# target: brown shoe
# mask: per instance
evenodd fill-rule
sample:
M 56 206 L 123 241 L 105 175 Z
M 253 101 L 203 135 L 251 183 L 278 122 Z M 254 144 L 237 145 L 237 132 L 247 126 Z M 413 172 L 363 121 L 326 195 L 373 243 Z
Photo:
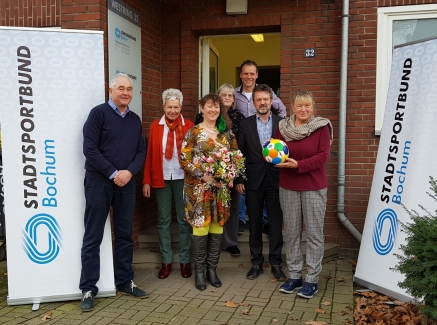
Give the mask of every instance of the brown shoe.
M 171 264 L 165 264 L 163 263 L 160 270 L 158 274 L 158 278 L 160 279 L 164 279 L 168 277 L 171 270 Z
M 192 276 L 192 273 L 190 263 L 180 263 L 181 272 L 181 276 L 184 278 L 188 278 Z

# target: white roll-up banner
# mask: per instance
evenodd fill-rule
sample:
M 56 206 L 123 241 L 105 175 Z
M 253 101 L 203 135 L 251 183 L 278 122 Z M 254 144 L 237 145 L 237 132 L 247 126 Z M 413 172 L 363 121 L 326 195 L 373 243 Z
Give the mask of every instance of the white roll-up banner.
M 8 283 L 8 305 L 14 305 L 80 299 L 79 283 L 81 268 L 81 249 L 84 227 L 83 223 L 85 202 L 83 185 L 84 177 L 84 164 L 82 128 L 90 110 L 95 106 L 105 101 L 104 48 L 103 32 L 78 31 L 73 30 L 0 27 L 0 118 L 2 134 L 4 193 L 6 228 Z M 100 297 L 115 295 L 110 224 L 108 218 L 101 250 L 101 276 L 98 284 Z
M 437 155 L 436 127 L 437 123 L 437 39 L 429 39 L 397 46 L 393 52 L 389 85 L 382 130 L 361 244 L 355 277 L 356 282 L 397 299 L 408 301 L 413 299 L 404 289 L 399 288 L 398 283 L 404 280 L 404 275 L 392 269 L 400 262 L 394 254 L 403 254 L 399 246 L 407 242 L 401 224 L 410 223 L 411 219 L 403 207 L 426 214 L 419 208 L 419 204 L 431 211 L 436 211 L 436 203 L 425 193 L 430 191 L 429 176 L 437 177 L 436 161 Z

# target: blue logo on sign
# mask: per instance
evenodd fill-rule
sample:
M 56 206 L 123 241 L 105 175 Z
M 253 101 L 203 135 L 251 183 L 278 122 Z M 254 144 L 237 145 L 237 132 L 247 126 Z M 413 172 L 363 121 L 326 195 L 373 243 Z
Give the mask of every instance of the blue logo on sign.
M 136 38 L 133 37 L 127 33 L 123 31 L 118 28 L 115 28 L 115 34 L 116 38 L 121 40 L 124 41 L 128 41 L 128 37 L 136 41 Z
M 396 240 L 398 225 L 398 221 L 397 216 L 395 211 L 391 209 L 383 209 L 378 216 L 375 221 L 373 236 L 373 245 L 376 252 L 380 255 L 387 255 L 393 248 Z M 383 227 L 386 222 L 388 222 L 390 226 L 385 244 L 381 242 L 381 239 L 383 231 Z
M 116 28 L 115 30 L 115 34 L 116 38 L 120 38 L 121 34 L 121 32 L 119 28 Z
M 61 231 L 58 223 L 55 218 L 48 214 L 38 214 L 29 219 L 23 231 L 23 240 L 24 248 L 28 257 L 34 262 L 38 264 L 47 264 L 53 261 L 57 257 L 62 246 L 62 240 Z M 38 246 L 39 241 L 37 237 L 47 235 L 47 244 L 40 245 Z M 41 249 L 46 249 L 46 251 L 41 251 Z

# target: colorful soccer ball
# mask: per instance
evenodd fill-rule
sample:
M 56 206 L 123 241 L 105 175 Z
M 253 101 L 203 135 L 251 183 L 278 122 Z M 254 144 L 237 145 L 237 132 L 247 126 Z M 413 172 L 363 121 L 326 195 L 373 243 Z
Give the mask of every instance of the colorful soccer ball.
M 289 150 L 288 147 L 284 141 L 277 139 L 270 139 L 270 140 L 266 142 L 263 146 L 262 154 L 265 160 L 270 163 L 275 164 L 281 163 L 285 161 L 289 154 Z

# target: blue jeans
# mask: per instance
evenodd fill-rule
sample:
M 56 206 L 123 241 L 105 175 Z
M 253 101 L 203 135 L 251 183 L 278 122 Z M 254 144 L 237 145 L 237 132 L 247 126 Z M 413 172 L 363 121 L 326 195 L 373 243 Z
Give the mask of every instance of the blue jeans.
M 246 223 L 246 210 L 247 210 L 246 206 L 245 191 L 240 195 L 239 220 L 245 223 Z M 268 223 L 268 218 L 266 204 L 264 201 L 263 212 L 263 219 L 262 221 L 263 225 L 267 223 Z
M 246 223 L 246 206 L 245 191 L 243 191 L 243 192 L 240 196 L 239 217 L 239 221 Z
M 263 224 L 264 226 L 267 222 L 268 224 L 268 217 L 267 213 L 266 202 L 264 202 L 263 211 Z
M 82 267 L 79 288 L 83 291 L 91 291 L 95 294 L 99 293 L 96 284 L 100 277 L 100 246 L 103 238 L 104 228 L 111 205 L 113 209 L 113 221 L 114 241 L 113 254 L 114 276 L 115 283 L 117 287 L 125 287 L 134 277 L 132 266 L 133 249 L 134 243 L 132 236 L 132 229 L 135 204 L 135 189 L 136 185 L 134 177 L 123 187 L 119 187 L 111 180 L 97 180 L 86 177 L 84 183 L 86 204 L 84 218 L 84 223 L 85 229 L 81 253 L 81 257 Z

